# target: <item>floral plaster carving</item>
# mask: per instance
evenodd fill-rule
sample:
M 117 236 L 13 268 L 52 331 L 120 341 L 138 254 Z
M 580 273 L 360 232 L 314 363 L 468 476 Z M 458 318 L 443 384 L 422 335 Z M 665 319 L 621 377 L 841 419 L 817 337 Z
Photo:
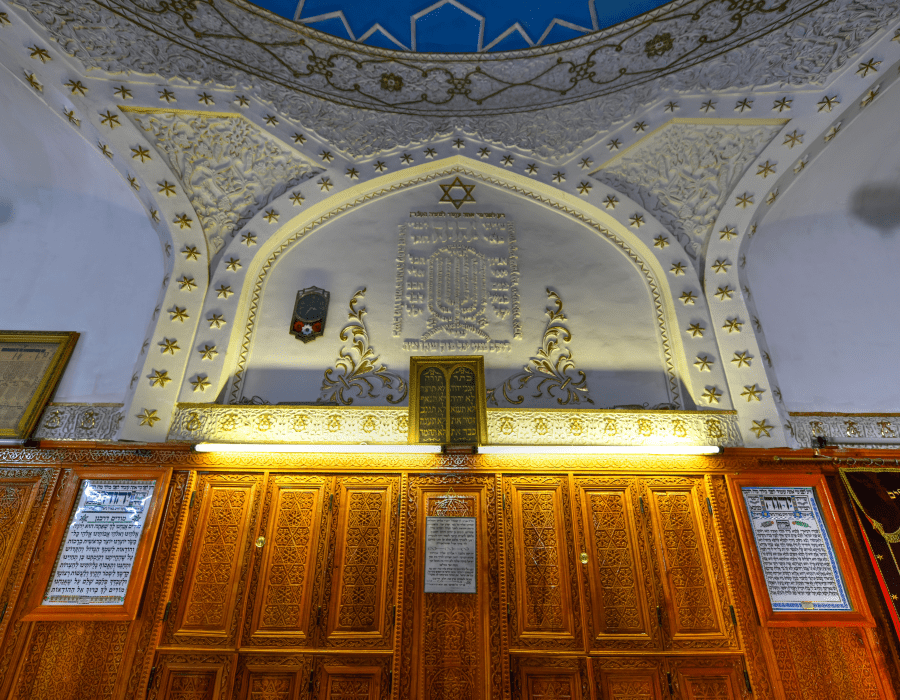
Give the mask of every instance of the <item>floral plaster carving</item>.
M 165 155 L 174 172 L 179 178 L 199 218 L 212 255 L 221 250 L 227 238 L 238 230 L 258 212 L 291 187 L 318 174 L 308 163 L 267 136 L 253 124 L 241 117 L 224 117 L 163 111 L 154 113 L 133 112 L 129 114 L 139 127 L 152 135 L 160 152 Z
M 105 404 L 50 403 L 46 407 L 33 436 L 34 439 L 76 441 L 106 441 L 116 439 L 123 416 L 123 403 Z
M 458 128 L 502 144 L 532 150 L 544 157 L 564 157 L 668 90 L 705 91 L 766 86 L 819 84 L 854 56 L 861 45 L 889 22 L 896 8 L 886 0 L 846 1 L 791 0 L 770 9 L 755 3 L 708 3 L 698 0 L 672 3 L 638 18 L 561 45 L 447 61 L 428 54 L 398 54 L 339 40 L 263 13 L 238 0 L 183 1 L 150 7 L 122 0 L 79 0 L 62 4 L 52 0 L 18 0 L 65 49 L 89 67 L 114 72 L 136 72 L 246 89 L 354 157 L 369 156 L 384 150 L 445 135 Z M 382 88 L 381 79 L 385 71 L 397 77 L 398 90 Z M 667 33 L 674 46 L 660 53 L 661 43 L 653 39 Z M 370 108 L 351 112 L 340 104 Z
M 732 189 L 753 159 L 762 151 L 784 124 L 783 120 L 772 120 L 771 124 L 758 124 L 741 125 L 738 121 L 710 124 L 673 120 L 594 174 L 597 179 L 637 200 L 675 235 L 699 270 L 699 259 L 711 232 L 716 219 Z

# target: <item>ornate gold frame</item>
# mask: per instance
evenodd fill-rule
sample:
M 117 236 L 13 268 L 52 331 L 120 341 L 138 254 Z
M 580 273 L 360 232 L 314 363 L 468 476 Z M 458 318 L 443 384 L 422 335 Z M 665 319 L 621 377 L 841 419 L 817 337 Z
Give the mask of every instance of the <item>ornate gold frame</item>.
M 57 347 L 49 365 L 44 372 L 24 411 L 15 425 L 0 424 L 0 439 L 24 440 L 31 434 L 45 406 L 51 397 L 61 377 L 79 336 L 78 332 L 10 331 L 0 331 L 0 353 L 7 347 L 13 347 L 17 344 L 28 345 L 39 343 L 56 343 Z
M 486 393 L 484 375 L 484 356 L 466 355 L 468 356 L 414 356 L 410 358 L 409 389 L 408 443 L 419 443 L 419 374 L 429 367 L 437 367 L 448 373 L 458 366 L 466 367 L 475 373 L 476 381 L 476 418 L 477 444 L 484 444 L 488 441 L 486 409 Z

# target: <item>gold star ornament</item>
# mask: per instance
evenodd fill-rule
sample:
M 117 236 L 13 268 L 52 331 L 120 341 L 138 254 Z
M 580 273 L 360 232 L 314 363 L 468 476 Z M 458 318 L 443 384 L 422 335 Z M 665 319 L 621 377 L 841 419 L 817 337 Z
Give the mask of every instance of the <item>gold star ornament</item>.
M 677 276 L 686 274 L 685 270 L 686 270 L 685 264 L 681 262 L 677 262 L 670 268 L 670 272 Z
M 694 305 L 697 297 L 694 293 L 690 291 L 686 291 L 681 294 L 680 298 L 685 305 Z
M 718 387 L 707 387 L 707 391 L 702 394 L 702 398 L 706 400 L 710 404 L 715 403 L 719 403 L 722 393 L 716 389 Z
M 274 209 L 270 209 L 265 212 L 264 217 L 268 223 L 277 222 L 279 215 Z
M 662 235 L 660 235 L 654 239 L 654 247 L 658 247 L 663 249 L 670 244 L 668 238 Z
M 155 370 L 149 377 L 151 382 L 151 386 L 159 386 L 163 388 L 167 382 L 171 381 L 171 378 L 168 376 L 167 371 L 163 371 Z
M 47 50 L 43 48 L 37 47 L 36 45 L 29 47 L 30 52 L 30 56 L 32 59 L 39 60 L 43 63 L 52 60 Z
M 142 146 L 137 147 L 139 148 L 131 148 L 132 154 L 132 159 L 140 159 L 142 163 L 152 159 L 152 158 L 148 150 Z
M 736 332 L 740 333 L 743 323 L 738 321 L 736 317 L 732 319 L 727 319 L 725 324 L 721 327 L 724 329 L 727 329 L 729 333 Z
M 760 389 L 757 384 L 753 384 L 755 385 L 743 387 L 746 390 L 741 393 L 741 397 L 746 397 L 747 402 L 751 402 L 752 400 L 761 401 L 760 395 L 766 390 Z
M 708 356 L 704 355 L 705 356 L 697 356 L 697 359 L 694 364 L 698 369 L 698 371 L 702 372 L 706 371 L 711 372 L 710 366 L 714 362 Z
M 605 208 L 609 209 L 610 208 L 614 209 L 619 200 L 613 195 L 608 195 L 604 201 Z
M 144 408 L 142 412 L 135 417 L 140 418 L 140 426 L 148 426 L 152 428 L 154 423 L 159 421 L 162 419 L 156 415 L 158 411 Z
M 734 357 L 731 361 L 736 364 L 738 368 L 745 366 L 750 366 L 752 358 L 747 351 L 739 352 L 734 352 Z
M 181 252 L 185 254 L 187 260 L 198 260 L 200 255 L 199 250 L 194 246 L 186 246 Z
M 161 348 L 161 353 L 163 354 L 168 353 L 174 355 L 176 351 L 180 350 L 180 348 L 177 344 L 177 340 L 175 339 L 164 338 L 162 342 L 158 343 Z
M 221 328 L 221 326 L 227 324 L 222 315 L 218 314 L 214 314 L 206 320 L 210 323 L 210 328 L 214 327 L 217 329 Z
M 196 378 L 190 381 L 194 392 L 199 391 L 204 392 L 207 387 L 210 386 L 210 382 L 208 380 L 206 375 L 197 375 Z
M 691 334 L 692 337 L 703 337 L 703 335 L 705 328 L 698 323 L 692 323 L 686 331 Z
M 182 323 L 188 318 L 188 314 L 186 312 L 186 308 L 177 307 L 177 305 L 167 312 L 171 315 L 170 321 L 175 321 L 177 320 Z
M 753 421 L 753 425 L 750 430 L 755 433 L 757 439 L 761 439 L 762 436 L 771 437 L 770 431 L 775 427 L 768 424 L 766 418 L 761 421 Z
M 202 360 L 213 360 L 215 355 L 219 354 L 218 353 L 215 345 L 209 345 L 207 344 L 197 351 L 202 355 Z
M 451 203 L 458 210 L 465 203 L 477 203 L 472 194 L 475 184 L 468 185 L 463 183 L 458 176 L 449 184 L 439 184 L 443 194 L 438 203 Z

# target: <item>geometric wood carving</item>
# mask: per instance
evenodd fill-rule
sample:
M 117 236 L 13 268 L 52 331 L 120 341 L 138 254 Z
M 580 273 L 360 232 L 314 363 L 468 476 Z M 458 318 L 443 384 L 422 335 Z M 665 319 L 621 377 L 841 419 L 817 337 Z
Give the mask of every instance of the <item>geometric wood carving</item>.
M 744 685 L 739 676 L 739 662 L 734 657 L 721 659 L 711 658 L 702 659 L 693 658 L 670 660 L 669 665 L 676 694 L 680 691 L 684 700 L 740 700 L 744 697 L 743 690 Z M 829 696 L 818 696 L 823 698 Z

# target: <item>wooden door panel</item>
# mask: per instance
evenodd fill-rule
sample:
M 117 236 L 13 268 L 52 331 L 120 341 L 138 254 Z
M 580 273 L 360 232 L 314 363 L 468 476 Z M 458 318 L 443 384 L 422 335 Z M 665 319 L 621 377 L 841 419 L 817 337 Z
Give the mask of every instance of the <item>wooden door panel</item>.
M 736 632 L 728 609 L 728 596 L 723 569 L 716 546 L 712 520 L 702 480 L 685 478 L 648 478 L 643 481 L 648 490 L 653 537 L 657 556 L 655 571 L 660 578 L 666 601 L 665 615 L 668 648 L 717 648 L 737 646 Z
M 743 696 L 741 688 L 743 684 L 740 679 L 740 659 L 727 657 L 729 658 L 689 658 L 669 659 L 669 669 L 674 681 L 675 697 L 685 700 L 741 700 Z
M 154 665 L 155 675 L 148 692 L 147 700 L 224 700 L 230 696 L 229 690 L 231 686 L 234 656 L 230 654 L 204 653 L 175 652 L 158 654 Z
M 661 643 L 656 613 L 657 597 L 650 572 L 648 547 L 641 521 L 640 504 L 633 479 L 622 477 L 586 477 L 576 479 L 579 527 L 583 549 L 588 558 L 583 589 L 591 628 L 592 647 L 596 649 L 657 649 Z
M 594 677 L 597 691 L 596 698 L 604 700 L 671 700 L 663 679 L 665 672 L 663 659 L 658 657 L 645 656 L 641 657 L 610 657 L 594 659 Z
M 255 653 L 253 654 L 241 654 L 237 663 L 235 684 L 231 696 L 235 700 L 308 700 L 309 691 L 313 661 L 311 656 L 296 653 L 284 654 Z
M 252 539 L 255 529 L 262 474 L 204 474 L 199 481 L 184 550 L 173 593 L 170 623 L 166 630 L 165 643 L 184 645 L 225 645 L 234 643 L 243 594 L 252 553 Z
M 591 700 L 587 668 L 587 659 L 574 657 L 516 657 L 511 658 L 512 697 L 518 700 Z
M 332 566 L 327 567 L 323 609 L 326 613 L 325 646 L 331 648 L 392 648 L 393 613 L 399 516 L 399 477 L 362 477 L 348 476 L 337 479 L 330 544 Z
M 322 700 L 381 700 L 381 682 L 382 670 L 377 667 L 360 667 L 324 665 L 319 696 Z
M 508 599 L 510 611 L 510 635 L 512 648 L 571 649 L 583 650 L 578 589 L 578 574 L 576 570 L 571 511 L 566 476 L 511 477 L 505 480 L 504 491 L 510 506 L 507 510 L 507 567 L 510 580 Z
M 254 567 L 248 602 L 249 618 L 245 622 L 242 644 L 249 646 L 310 645 L 315 621 L 314 604 L 318 597 L 317 585 L 321 583 L 325 549 L 326 529 L 322 523 L 332 481 L 330 477 L 295 475 L 274 475 L 270 477 L 261 517 L 265 540 Z

